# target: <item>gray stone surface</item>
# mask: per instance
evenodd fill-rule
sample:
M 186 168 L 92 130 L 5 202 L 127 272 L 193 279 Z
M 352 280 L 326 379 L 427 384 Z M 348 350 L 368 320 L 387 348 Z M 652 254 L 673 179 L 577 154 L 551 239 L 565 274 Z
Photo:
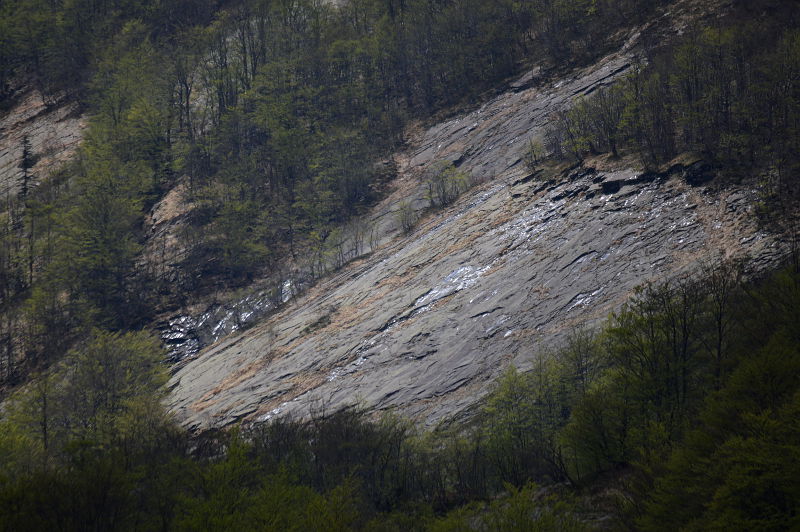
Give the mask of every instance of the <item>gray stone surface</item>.
M 558 344 L 570 328 L 581 323 L 595 324 L 620 306 L 638 285 L 692 272 L 705 260 L 748 254 L 761 268 L 776 263 L 783 254 L 778 238 L 759 232 L 750 213 L 756 194 L 748 189 L 713 191 L 702 172 L 676 166 L 669 175 L 644 174 L 619 162 L 599 161 L 598 169 L 579 168 L 549 184 L 527 174 L 520 160 L 529 139 L 540 137 L 552 113 L 624 74 L 633 62 L 638 33 L 634 33 L 622 49 L 596 65 L 554 82 L 541 82 L 538 71 L 530 72 L 477 110 L 421 131 L 410 139 L 408 150 L 395 156 L 400 172 L 391 192 L 369 217 L 382 245 L 323 280 L 255 326 L 222 339 L 174 369 L 168 406 L 185 425 L 195 431 L 240 421 L 258 423 L 280 415 L 307 416 L 311 410 L 360 403 L 374 410 L 395 409 L 429 426 L 466 412 L 490 389 L 492 380 L 511 362 L 525 369 L 540 350 Z M 425 216 L 410 236 L 400 235 L 395 215 L 402 200 L 423 208 L 425 191 L 420 179 L 427 168 L 444 160 L 454 161 L 479 184 L 446 209 Z M 685 24 L 685 17 L 674 16 L 675 24 Z
M 485 184 L 448 210 L 430 218 L 409 238 L 399 239 L 323 281 L 261 325 L 217 343 L 175 372 L 169 405 L 187 425 L 195 429 L 241 420 L 261 421 L 280 414 L 306 415 L 312 407 L 334 408 L 359 401 L 373 409 L 399 408 L 402 412 L 430 424 L 466 409 L 485 393 L 492 379 L 511 361 L 524 368 L 538 350 L 555 343 L 573 324 L 604 319 L 643 281 L 662 279 L 691 270 L 702 260 L 741 252 L 740 241 L 747 237 L 747 251 L 763 258 L 781 256 L 775 240 L 755 230 L 748 215 L 749 191 L 712 194 L 686 184 L 679 177 L 625 186 L 617 194 L 599 194 L 587 200 L 585 196 L 599 178 L 610 179 L 609 175 L 578 171 L 566 182 L 546 187 L 534 181 L 515 185 L 513 177 Z
M 31 170 L 31 186 L 48 177 L 48 174 L 73 157 L 79 145 L 86 127 L 86 119 L 79 112 L 77 104 L 58 101 L 48 106 L 37 91 L 27 88 L 15 95 L 16 103 L 0 117 L 0 197 L 5 198 L 7 194 L 14 195 L 18 192 L 22 175 L 21 165 L 23 154 L 23 139 L 27 137 L 31 146 L 31 151 L 36 163 Z

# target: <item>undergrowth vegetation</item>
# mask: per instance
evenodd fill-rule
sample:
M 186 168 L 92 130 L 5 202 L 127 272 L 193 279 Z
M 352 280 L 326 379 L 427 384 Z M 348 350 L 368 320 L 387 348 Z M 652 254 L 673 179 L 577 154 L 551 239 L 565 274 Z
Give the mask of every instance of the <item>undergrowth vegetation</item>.
M 347 530 L 581 530 L 595 527 L 598 507 L 609 508 L 601 520 L 645 530 L 696 528 L 792 529 L 798 525 L 798 413 L 800 393 L 800 272 L 794 267 L 757 282 L 743 282 L 737 264 L 709 266 L 702 277 L 646 287 L 599 331 L 577 329 L 559 350 L 532 354 L 530 370 L 523 373 L 510 366 L 470 425 L 422 431 L 409 421 L 389 414 L 375 418 L 356 406 L 328 414 L 322 408 L 305 421 L 282 418 L 233 431 L 204 434 L 189 447 L 146 392 L 162 382 L 159 371 L 139 374 L 122 369 L 146 359 L 153 365 L 154 347 L 147 338 L 101 334 L 78 351 L 68 369 L 35 379 L 12 406 L 1 432 L 0 526 L 6 530 L 60 529 L 269 530 L 306 529 Z M 617 486 L 605 496 L 592 495 L 594 484 Z M 113 348 L 118 360 L 100 356 Z

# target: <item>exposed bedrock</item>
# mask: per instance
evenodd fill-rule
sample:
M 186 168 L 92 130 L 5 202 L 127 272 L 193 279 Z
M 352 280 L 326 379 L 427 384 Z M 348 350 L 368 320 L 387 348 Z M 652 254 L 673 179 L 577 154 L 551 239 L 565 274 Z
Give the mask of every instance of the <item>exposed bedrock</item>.
M 0 112 L 0 196 L 15 195 L 20 189 L 23 176 L 23 165 L 24 143 L 28 143 L 30 163 L 34 165 L 29 170 L 30 186 L 34 186 L 74 156 L 82 138 L 86 125 L 86 118 L 81 114 L 77 103 L 68 101 L 62 98 L 54 103 L 47 104 L 39 92 L 27 87 L 19 90 L 13 97 L 14 103 L 9 109 Z
M 750 210 L 757 197 L 751 189 L 711 189 L 709 168 L 700 160 L 692 160 L 659 174 L 635 171 L 616 161 L 593 168 L 578 167 L 549 183 L 525 171 L 520 160 L 530 137 L 540 137 L 550 115 L 580 96 L 612 82 L 629 69 L 636 39 L 635 33 L 624 48 L 596 65 L 556 82 L 539 81 L 535 70 L 477 110 L 415 134 L 406 151 L 396 156 L 400 173 L 393 192 L 375 210 L 371 220 L 383 236 L 381 246 L 313 286 L 254 327 L 219 340 L 176 368 L 170 384 L 169 407 L 187 427 L 196 430 L 238 422 L 259 422 L 281 415 L 307 416 L 314 408 L 333 409 L 356 402 L 374 410 L 394 409 L 427 425 L 468 412 L 490 388 L 493 380 L 511 362 L 524 369 L 541 350 L 558 344 L 575 324 L 599 322 L 615 310 L 644 282 L 664 280 L 694 271 L 704 262 L 723 257 L 749 255 L 757 268 L 777 263 L 784 254 L 778 238 L 759 231 Z M 410 198 L 417 208 L 426 204 L 420 177 L 429 166 L 448 159 L 481 183 L 463 195 L 454 205 L 423 218 L 410 236 L 399 235 L 395 215 L 399 202 Z
M 555 344 L 574 324 L 604 319 L 643 281 L 663 279 L 686 272 L 715 257 L 748 253 L 764 262 L 778 261 L 781 251 L 775 239 L 757 231 L 748 212 L 752 194 L 743 190 L 714 193 L 690 186 L 677 174 L 652 180 L 579 169 L 557 186 L 509 178 L 487 183 L 448 210 L 428 219 L 411 237 L 396 240 L 323 281 L 257 327 L 220 341 L 178 370 L 172 380 L 171 409 L 194 430 L 243 420 L 256 421 L 287 413 L 303 416 L 316 406 L 332 409 L 357 401 L 373 409 L 394 408 L 430 424 L 468 409 L 487 391 L 491 381 L 510 361 L 524 368 L 539 349 Z M 614 193 L 604 192 L 602 184 L 617 181 L 629 182 Z

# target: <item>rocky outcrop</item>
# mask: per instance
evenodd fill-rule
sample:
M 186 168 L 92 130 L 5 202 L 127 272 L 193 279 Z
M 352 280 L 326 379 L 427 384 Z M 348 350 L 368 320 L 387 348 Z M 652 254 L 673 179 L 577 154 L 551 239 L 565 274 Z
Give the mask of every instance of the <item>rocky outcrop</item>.
M 687 158 L 658 173 L 637 171 L 634 164 L 604 160 L 562 172 L 528 172 L 520 161 L 530 138 L 540 138 L 552 113 L 624 75 L 634 62 L 639 32 L 633 32 L 625 47 L 593 66 L 556 81 L 544 81 L 535 69 L 476 110 L 421 131 L 411 137 L 408 149 L 396 156 L 399 174 L 388 197 L 374 210 L 370 221 L 379 236 L 376 249 L 321 281 L 253 327 L 224 338 L 176 367 L 170 383 L 169 407 L 186 426 L 196 431 L 240 421 L 258 423 L 280 415 L 304 416 L 316 408 L 332 409 L 358 402 L 373 410 L 395 409 L 428 425 L 468 411 L 490 389 L 493 379 L 511 362 L 525 369 L 540 351 L 558 344 L 575 324 L 595 324 L 620 306 L 640 284 L 690 273 L 706 261 L 745 254 L 756 258 L 757 267 L 767 267 L 780 261 L 784 253 L 779 238 L 760 232 L 750 211 L 757 194 L 750 189 L 712 189 L 713 170 L 699 158 Z M 401 235 L 397 218 L 402 205 L 421 210 L 429 204 L 420 177 L 443 160 L 452 162 L 478 184 L 451 207 L 425 216 L 410 235 Z
M 401 171 L 396 190 L 376 211 L 372 222 L 393 232 L 391 241 L 321 282 L 257 326 L 218 342 L 176 370 L 171 382 L 170 408 L 193 430 L 243 421 L 258 422 L 283 414 L 307 415 L 312 408 L 336 408 L 356 401 L 376 410 L 394 408 L 429 425 L 468 409 L 487 392 L 494 377 L 511 362 L 526 368 L 537 352 L 555 344 L 576 324 L 597 322 L 619 307 L 638 285 L 687 273 L 712 258 L 749 253 L 770 264 L 782 255 L 778 240 L 758 230 L 749 212 L 755 193 L 748 190 L 716 191 L 694 180 L 701 162 L 675 166 L 663 174 L 638 172 L 620 163 L 575 168 L 556 181 L 542 182 L 542 176 L 525 171 L 519 159 L 529 136 L 539 134 L 549 114 L 576 95 L 590 91 L 624 72 L 630 60 L 624 51 L 566 81 L 543 87 L 516 88 L 469 114 L 424 131 L 398 159 Z M 416 197 L 418 205 L 426 202 L 417 176 L 442 159 L 455 161 L 477 181 L 484 181 L 449 208 L 426 217 L 410 236 L 398 236 L 392 215 L 401 198 Z
M 690 186 L 678 176 L 628 184 L 613 193 L 604 192 L 601 185 L 635 176 L 628 172 L 599 172 L 579 168 L 565 182 L 547 185 L 510 176 L 485 184 L 447 211 L 430 218 L 410 237 L 397 240 L 329 278 L 255 328 L 221 341 L 178 370 L 172 380 L 171 408 L 193 429 L 223 425 L 242 419 L 258 422 L 283 413 L 303 415 L 316 406 L 334 408 L 357 401 L 375 409 L 396 408 L 430 424 L 466 409 L 487 391 L 490 382 L 510 361 L 524 368 L 538 351 L 556 343 L 574 324 L 601 320 L 620 305 L 638 284 L 681 274 L 718 255 L 739 254 L 743 248 L 767 261 L 778 260 L 782 252 L 774 239 L 757 231 L 748 214 L 751 191 L 715 193 Z
M 9 98 L 14 104 L 0 114 L 0 196 L 5 198 L 7 194 L 14 195 L 20 190 L 22 174 L 23 144 L 26 139 L 30 146 L 30 155 L 33 166 L 29 171 L 32 186 L 39 182 L 74 156 L 87 124 L 85 117 L 81 114 L 77 103 L 58 100 L 47 104 L 39 91 L 29 88 L 19 90 Z

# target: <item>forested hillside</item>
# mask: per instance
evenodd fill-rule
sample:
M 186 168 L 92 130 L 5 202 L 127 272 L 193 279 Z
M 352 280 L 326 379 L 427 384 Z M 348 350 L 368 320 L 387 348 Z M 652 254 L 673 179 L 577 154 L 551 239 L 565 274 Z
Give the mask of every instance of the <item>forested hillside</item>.
M 3 250 L 4 378 L 47 366 L 84 334 L 87 323 L 118 331 L 142 326 L 161 305 L 171 306 L 218 283 L 238 285 L 297 261 L 313 273 L 325 268 L 341 237 L 340 224 L 358 215 L 378 197 L 391 168 L 375 165 L 401 141 L 403 128 L 410 121 L 476 97 L 533 60 L 559 67 L 588 60 L 614 41 L 607 36 L 623 23 L 647 18 L 652 2 L 530 2 L 348 2 L 337 8 L 321 1 L 262 2 L 226 4 L 114 2 L 79 3 L 9 2 L 3 4 L 3 80 L 7 87 L 14 74 L 54 96 L 64 91 L 83 102 L 92 118 L 79 159 L 37 187 L 30 186 L 23 157 L 18 196 L 7 201 Z M 143 217 L 151 205 L 186 174 L 192 210 L 182 240 L 190 250 L 180 267 L 181 283 L 171 283 L 141 263 Z
M 9 0 L 0 5 L 0 113 L 14 109 L 22 87 L 34 87 L 49 107 L 74 102 L 89 120 L 76 158 L 46 177 L 30 174 L 37 159 L 23 141 L 18 176 L 0 211 L 0 527 L 4 530 L 288 530 L 375 530 L 792 529 L 800 526 L 798 402 L 800 295 L 796 246 L 800 128 L 800 9 L 791 1 L 732 2 L 717 10 L 698 2 L 679 35 L 663 32 L 657 22 L 689 8 L 671 0 L 389 0 L 71 1 Z M 648 179 L 666 179 L 687 160 L 703 162 L 687 181 L 756 190 L 753 213 L 763 231 L 793 244 L 784 269 L 768 273 L 736 261 L 708 262 L 703 270 L 643 289 L 597 330 L 577 326 L 560 349 L 531 352 L 533 371 L 507 370 L 469 421 L 427 431 L 401 417 L 354 407 L 241 427 L 188 435 L 165 410 L 165 350 L 152 331 L 158 316 L 231 290 L 271 281 L 279 302 L 283 270 L 299 270 L 309 279 L 321 278 L 367 250 L 369 211 L 388 194 L 408 131 L 475 107 L 535 66 L 538 83 L 557 83 L 630 41 L 640 48 L 630 72 L 555 112 L 544 134 L 526 139 L 524 182 L 575 180 L 576 170 L 599 160 L 635 164 Z M 170 277 L 149 248 L 145 219 L 156 204 L 180 186 L 186 201 L 178 238 L 181 256 Z M 456 161 L 444 161 L 424 175 L 429 212 L 451 205 L 483 176 L 467 175 Z M 394 213 L 400 233 L 412 234 L 421 215 L 409 200 Z
M 636 152 L 646 167 L 657 168 L 681 153 L 694 151 L 704 154 L 714 166 L 722 168 L 726 179 L 737 181 L 751 173 L 762 174 L 765 202 L 780 205 L 783 213 L 797 202 L 798 142 L 798 113 L 797 72 L 800 67 L 800 35 L 793 25 L 781 20 L 745 18 L 700 29 L 669 49 L 656 52 L 647 66 L 643 66 L 622 83 L 577 102 L 573 108 L 560 114 L 545 139 L 549 153 L 578 160 L 592 153 L 609 152 L 616 156 L 622 148 Z M 789 20 L 796 20 L 794 12 L 788 12 Z
M 472 424 L 424 432 L 408 421 L 388 414 L 376 419 L 356 407 L 335 412 L 319 411 L 308 421 L 280 418 L 244 431 L 208 432 L 187 447 L 186 436 L 174 427 L 157 404 L 162 379 L 157 344 L 143 336 L 100 333 L 68 358 L 66 366 L 40 379 L 6 406 L 2 437 L 3 463 L 0 524 L 7 530 L 68 529 L 303 530 L 438 530 L 749 529 L 792 530 L 798 526 L 798 400 L 800 280 L 795 266 L 756 283 L 743 283 L 738 265 L 728 263 L 704 271 L 700 277 L 665 286 L 648 286 L 599 331 L 576 328 L 561 351 L 538 354 L 536 367 L 526 375 L 509 368 Z

